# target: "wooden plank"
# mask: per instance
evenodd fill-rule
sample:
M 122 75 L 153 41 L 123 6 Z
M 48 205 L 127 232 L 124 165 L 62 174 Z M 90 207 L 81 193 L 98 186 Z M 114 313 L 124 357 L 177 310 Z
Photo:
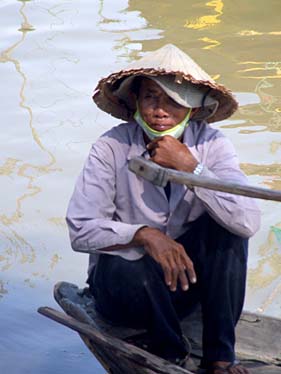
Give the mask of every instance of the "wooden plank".
M 168 181 L 187 185 L 190 188 L 195 186 L 202 187 L 207 189 L 219 191 L 261 199 L 277 201 L 281 202 L 281 191 L 277 190 L 273 190 L 247 185 L 243 185 L 234 182 L 201 176 L 197 176 L 192 173 L 181 172 L 172 169 L 164 168 L 153 162 L 145 159 L 142 156 L 129 160 L 129 169 L 133 172 L 147 180 L 157 185 L 164 187 Z
M 239 359 L 247 359 L 264 362 L 270 364 L 281 365 L 281 320 L 279 319 L 247 312 L 243 312 L 236 328 L 236 353 Z M 182 321 L 181 327 L 183 331 L 191 341 L 193 347 L 192 351 L 198 355 L 201 355 L 201 347 L 202 325 L 200 311 L 198 311 Z
M 129 374 L 133 373 L 140 374 L 192 374 L 191 372 L 180 367 L 172 364 L 143 350 L 104 333 L 100 333 L 96 328 L 85 323 L 80 322 L 73 318 L 63 313 L 48 307 L 40 307 L 38 310 L 39 313 L 87 337 L 91 343 L 98 355 L 106 359 L 109 364 L 112 373 L 117 374 Z
M 251 357 L 261 361 L 271 363 L 277 365 L 281 365 L 281 320 L 276 318 L 244 312 L 240 319 L 236 329 L 237 337 L 237 342 L 236 349 L 238 354 L 243 355 L 243 357 Z

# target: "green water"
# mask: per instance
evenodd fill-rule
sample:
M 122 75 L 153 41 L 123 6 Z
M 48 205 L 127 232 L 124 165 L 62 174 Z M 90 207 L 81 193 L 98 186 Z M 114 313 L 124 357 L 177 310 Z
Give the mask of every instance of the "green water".
M 36 0 L 24 1 L 2 0 L 0 4 L 0 84 L 1 90 L 0 111 L 1 123 L 0 173 L 1 183 L 0 233 L 0 305 L 1 311 L 0 372 L 13 374 L 26 373 L 100 373 L 104 372 L 75 334 L 35 313 L 40 305 L 56 306 L 52 296 L 53 284 L 62 279 L 84 286 L 88 257 L 71 251 L 64 219 L 65 211 L 76 178 L 82 166 L 91 144 L 102 132 L 119 122 L 96 109 L 91 100 L 91 95 L 98 80 L 147 52 L 168 43 L 174 43 L 188 53 L 216 80 L 232 89 L 240 104 L 240 110 L 229 120 L 216 124 L 235 144 L 243 169 L 249 176 L 251 183 L 281 190 L 281 62 L 280 58 L 281 36 L 280 20 L 281 2 L 276 0 L 262 1 L 195 1 L 137 0 L 80 1 Z M 281 297 L 281 203 L 259 201 L 262 212 L 262 228 L 251 241 L 246 309 L 280 317 Z

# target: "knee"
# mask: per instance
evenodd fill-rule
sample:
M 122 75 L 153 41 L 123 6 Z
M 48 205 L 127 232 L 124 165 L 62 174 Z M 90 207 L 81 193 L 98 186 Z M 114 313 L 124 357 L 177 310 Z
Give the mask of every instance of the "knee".
M 116 282 L 119 283 L 119 287 L 122 284 L 126 289 L 130 288 L 136 290 L 145 287 L 150 283 L 151 277 L 150 272 L 146 263 L 146 260 L 143 256 L 142 258 L 134 261 L 124 260 L 126 259 L 120 258 L 116 259 L 117 264 L 114 267 L 112 275 Z

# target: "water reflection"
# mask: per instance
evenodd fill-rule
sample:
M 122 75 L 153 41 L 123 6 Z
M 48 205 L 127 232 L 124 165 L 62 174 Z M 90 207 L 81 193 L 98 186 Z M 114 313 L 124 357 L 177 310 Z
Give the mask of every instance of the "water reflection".
M 26 240 L 11 228 L 10 233 L 5 233 L 1 232 L 5 238 L 5 245 L 4 254 L 6 253 L 8 257 L 2 256 L 5 263 L 1 270 L 6 270 L 11 267 L 13 260 L 18 260 L 22 264 L 29 263 L 33 263 L 36 257 L 35 250 Z
M 269 293 L 258 309 L 261 313 L 268 309 L 276 299 L 276 298 L 281 297 L 281 282 L 280 278 L 281 256 L 281 221 L 274 226 L 271 227 L 265 243 L 260 246 L 258 254 L 259 253 L 260 258 L 256 267 L 248 272 L 248 283 L 253 292 L 257 291 L 260 289 L 270 289 Z
M 5 287 L 6 287 L 7 282 L 5 282 L 1 280 L 0 281 L 0 300 L 6 293 L 7 295 L 8 291 Z M 1 255 L 0 257 L 0 262 L 1 260 Z
M 26 16 L 26 15 L 23 10 L 24 10 L 25 4 L 27 2 L 32 0 L 17 0 L 23 3 L 22 6 L 19 11 L 22 16 L 23 20 L 22 25 L 21 23 L 21 28 L 18 30 L 24 33 L 26 32 L 35 30 L 35 29 L 29 22 Z
M 99 19 L 97 25 L 100 30 L 104 32 L 110 32 L 115 34 L 117 38 L 113 46 L 113 49 L 118 57 L 118 62 L 130 62 L 138 58 L 142 53 L 142 41 L 146 39 L 149 40 L 160 39 L 162 30 L 159 30 L 148 27 L 146 18 L 142 17 L 139 11 L 127 11 L 127 1 L 120 1 L 113 4 L 112 2 L 108 1 L 100 0 L 98 13 Z
M 13 225 L 21 222 L 23 217 L 22 208 L 27 199 L 33 198 L 41 192 L 41 188 L 35 183 L 38 177 L 51 172 L 58 170 L 53 167 L 56 162 L 54 155 L 44 146 L 34 125 L 34 119 L 33 110 L 31 106 L 27 104 L 26 96 L 25 92 L 28 84 L 28 78 L 22 67 L 21 61 L 13 56 L 18 48 L 22 48 L 28 32 L 36 30 L 30 23 L 25 12 L 26 1 L 20 0 L 22 3 L 20 7 L 19 12 L 23 20 L 20 28 L 18 29 L 21 33 L 20 39 L 0 53 L 0 62 L 4 64 L 12 64 L 20 78 L 21 82 L 18 93 L 20 98 L 19 105 L 27 115 L 27 119 L 22 125 L 26 124 L 29 128 L 33 140 L 41 152 L 47 155 L 49 160 L 45 164 L 38 165 L 16 158 L 8 157 L 0 167 L 0 176 L 2 180 L 2 186 L 7 186 L 7 191 L 9 191 L 9 202 L 14 197 L 13 204 L 7 205 L 10 210 L 0 214 L 0 234 L 2 238 L 1 243 L 0 262 L 1 270 L 5 271 L 9 269 L 16 263 L 21 264 L 31 264 L 35 262 L 36 256 L 36 252 L 32 244 L 19 233 Z M 10 188 L 10 181 L 15 186 L 22 185 L 23 192 L 18 196 L 20 189 Z M 8 292 L 4 287 L 2 281 L 1 285 L 2 295 Z M 12 182 L 16 180 L 16 185 Z
M 257 105 L 253 105 L 241 107 L 240 108 L 236 118 L 243 118 L 243 123 L 233 124 L 226 126 L 230 128 L 247 127 L 247 129 L 242 129 L 241 133 L 249 134 L 259 132 L 263 132 L 267 131 L 274 132 L 281 132 L 281 96 L 275 93 L 279 90 L 279 84 L 275 84 L 265 76 L 255 85 L 254 92 L 260 97 L 260 103 Z M 259 126 L 258 129 L 254 127 Z
M 26 5 L 26 1 L 22 1 L 22 5 L 18 12 L 22 15 L 23 20 L 22 27 L 19 29 L 22 33 L 20 40 L 15 43 L 0 54 L 0 62 L 5 63 L 11 63 L 14 65 L 17 72 L 22 79 L 22 84 L 19 91 L 20 101 L 19 106 L 26 111 L 29 117 L 28 124 L 30 128 L 33 139 L 42 151 L 48 154 L 50 160 L 48 164 L 44 165 L 36 166 L 29 163 L 18 164 L 23 161 L 10 158 L 7 158 L 4 164 L 0 168 L 0 175 L 10 175 L 14 173 L 21 177 L 28 179 L 27 190 L 29 191 L 25 193 L 16 200 L 17 207 L 13 215 L 9 217 L 5 215 L 0 215 L 0 221 L 5 225 L 9 225 L 13 222 L 18 222 L 21 217 L 21 207 L 23 200 L 34 196 L 42 190 L 33 184 L 36 177 L 34 175 L 34 170 L 39 175 L 43 173 L 47 173 L 54 170 L 49 169 L 55 164 L 56 161 L 53 155 L 44 147 L 34 126 L 32 107 L 26 104 L 25 91 L 28 79 L 21 67 L 20 61 L 12 57 L 13 51 L 24 43 L 27 33 L 35 28 L 29 24 L 26 14 L 23 12 Z
M 215 14 L 211 15 L 205 15 L 198 18 L 194 20 L 187 20 L 184 26 L 184 27 L 194 29 L 205 29 L 218 24 L 221 22 L 221 17 L 223 14 L 223 10 L 224 4 L 222 0 L 213 0 L 206 3 L 206 6 L 214 9 Z

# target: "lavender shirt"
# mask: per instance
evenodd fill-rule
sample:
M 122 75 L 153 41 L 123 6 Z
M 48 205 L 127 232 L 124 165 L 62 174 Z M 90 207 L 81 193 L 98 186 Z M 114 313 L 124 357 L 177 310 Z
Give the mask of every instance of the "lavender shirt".
M 260 221 L 260 212 L 254 199 L 226 193 L 208 190 L 197 186 L 192 190 L 183 185 L 171 183 L 171 194 L 168 202 L 163 188 L 156 186 L 133 173 L 128 170 L 128 160 L 139 155 L 149 159 L 145 146 L 142 129 L 134 122 L 122 124 L 113 128 L 100 137 L 92 147 L 82 172 L 79 177 L 67 211 L 67 219 L 72 247 L 76 251 L 90 253 L 90 262 L 89 271 L 96 262 L 98 254 L 103 253 L 102 248 L 119 244 L 127 244 L 132 240 L 137 230 L 144 226 L 156 227 L 171 237 L 176 238 L 188 230 L 189 224 L 207 211 L 218 223 L 232 232 L 242 237 L 250 237 L 259 229 Z M 183 142 L 187 145 L 194 156 L 200 163 L 204 164 L 202 175 L 247 184 L 247 179 L 240 169 L 237 156 L 231 142 L 218 130 L 203 122 L 197 122 L 191 121 L 184 133 Z M 128 249 L 104 252 L 108 254 L 117 255 L 129 260 L 135 260 L 143 256 L 144 252 L 143 247 L 133 247 Z

